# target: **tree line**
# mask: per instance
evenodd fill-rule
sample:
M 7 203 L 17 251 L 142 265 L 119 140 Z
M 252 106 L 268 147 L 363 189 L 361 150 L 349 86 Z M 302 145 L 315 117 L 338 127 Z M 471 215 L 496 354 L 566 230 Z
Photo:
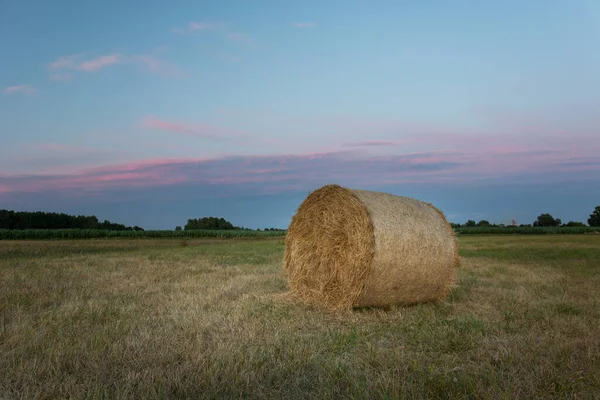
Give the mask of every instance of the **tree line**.
M 0 213 L 0 229 L 14 230 L 37 229 L 74 229 L 128 231 L 143 231 L 144 229 L 138 226 L 131 227 L 105 220 L 101 223 L 96 216 L 75 216 L 62 213 L 46 212 L 17 212 L 2 209 Z M 251 229 L 235 226 L 224 218 L 210 217 L 205 217 L 194 219 L 189 219 L 182 230 L 239 230 L 250 231 Z M 522 224 L 518 227 L 582 227 L 586 226 L 583 222 L 571 221 L 564 223 L 558 218 L 554 218 L 549 212 L 538 216 L 532 224 Z M 510 227 L 514 225 L 493 224 L 486 220 L 477 221 L 469 220 L 464 224 L 451 223 L 454 228 L 470 227 Z M 593 212 L 587 220 L 589 227 L 600 227 L 600 206 L 596 206 Z M 276 228 L 265 228 L 264 231 L 275 231 L 280 232 L 285 230 Z M 182 231 L 181 226 L 176 226 L 175 231 Z
M 545 213 L 539 215 L 535 221 L 531 224 L 521 224 L 517 226 L 520 227 L 585 227 L 586 223 L 575 221 L 570 221 L 564 224 L 560 218 L 554 218 L 550 213 Z M 514 227 L 518 225 L 493 224 L 486 220 L 481 220 L 477 222 L 473 220 L 469 220 L 464 224 L 451 223 L 454 228 L 469 227 Z M 600 227 L 600 206 L 596 206 L 594 210 L 587 220 L 588 225 L 591 227 Z
M 229 221 L 223 218 L 211 217 L 201 217 L 203 218 L 192 219 L 188 219 L 187 222 L 183 228 L 183 230 L 253 230 L 247 228 L 235 226 Z M 285 231 L 284 229 L 272 228 L 266 228 L 262 231 L 268 232 L 273 231 L 277 232 L 281 232 Z M 175 230 L 178 231 L 182 230 L 181 226 L 176 226 Z M 261 231 L 261 229 L 257 229 L 257 231 Z
M 18 230 L 35 229 L 86 229 L 105 230 L 124 231 L 128 230 L 133 231 L 143 231 L 142 227 L 136 226 L 132 227 L 121 224 L 111 222 L 107 220 L 100 222 L 96 216 L 75 216 L 62 213 L 48 212 L 17 212 L 2 209 L 0 212 L 0 229 Z
M 232 223 L 228 221 L 223 218 L 211 217 L 202 217 L 204 218 L 190 219 L 189 218 L 183 230 L 238 230 L 243 228 L 234 226 Z M 181 227 L 176 227 L 176 230 L 181 230 Z

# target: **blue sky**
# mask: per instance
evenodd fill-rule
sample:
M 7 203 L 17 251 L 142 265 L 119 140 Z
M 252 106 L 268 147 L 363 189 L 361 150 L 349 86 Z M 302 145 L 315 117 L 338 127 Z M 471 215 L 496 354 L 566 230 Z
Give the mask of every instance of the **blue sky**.
M 214 215 L 251 228 L 284 227 L 308 192 L 329 183 L 414 197 L 436 204 L 453 222 L 484 219 L 499 223 L 531 223 L 539 213 L 549 212 L 563 220 L 584 221 L 600 201 L 600 120 L 597 116 L 600 102 L 600 51 L 600 3 L 591 0 L 571 1 L 486 2 L 472 1 L 330 1 L 326 2 L 236 1 L 6 1 L 0 8 L 0 208 L 94 214 L 101 218 L 149 228 L 173 228 L 191 218 Z

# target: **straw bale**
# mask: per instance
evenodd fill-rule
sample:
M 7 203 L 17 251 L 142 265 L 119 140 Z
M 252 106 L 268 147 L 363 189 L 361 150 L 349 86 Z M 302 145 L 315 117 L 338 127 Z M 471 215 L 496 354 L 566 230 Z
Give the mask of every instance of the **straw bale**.
M 327 185 L 311 193 L 300 206 L 292 220 L 285 239 L 284 270 L 287 275 L 292 294 L 308 302 L 334 309 L 345 309 L 353 307 L 404 305 L 444 299 L 449 291 L 459 262 L 454 232 L 441 211 L 430 204 L 413 199 L 384 193 L 344 188 L 337 185 Z

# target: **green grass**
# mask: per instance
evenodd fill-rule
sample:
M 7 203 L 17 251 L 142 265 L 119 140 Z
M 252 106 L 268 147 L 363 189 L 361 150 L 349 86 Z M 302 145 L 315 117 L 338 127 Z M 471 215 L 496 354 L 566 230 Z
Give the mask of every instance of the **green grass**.
M 462 263 L 455 286 L 446 302 L 408 307 L 358 309 L 351 312 L 331 313 L 289 301 L 281 296 L 288 288 L 280 265 L 284 248 L 282 238 L 246 239 L 103 239 L 68 241 L 2 241 L 0 249 L 0 398 L 17 398 L 337 398 L 461 398 L 594 398 L 600 391 L 600 237 L 594 235 L 504 236 L 461 236 L 459 240 Z

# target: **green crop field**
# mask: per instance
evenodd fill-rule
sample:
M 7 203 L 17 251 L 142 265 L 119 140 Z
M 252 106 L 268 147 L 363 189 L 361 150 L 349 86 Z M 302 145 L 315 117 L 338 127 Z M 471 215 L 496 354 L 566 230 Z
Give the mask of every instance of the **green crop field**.
M 18 240 L 49 239 L 89 239 L 112 238 L 123 238 L 127 239 L 136 238 L 225 238 L 260 237 L 270 237 L 285 236 L 285 231 L 230 230 L 182 230 L 178 231 L 172 230 L 154 230 L 142 231 L 120 230 L 80 229 L 30 229 L 16 230 L 0 229 L 0 240 Z
M 128 239 L 139 238 L 239 238 L 262 237 L 282 237 L 286 234 L 285 230 L 274 231 L 242 230 L 182 230 L 178 231 L 172 230 L 149 230 L 143 231 L 121 230 L 81 229 L 28 229 L 16 230 L 0 229 L 0 240 L 37 240 L 60 239 L 96 239 L 107 238 L 111 239 L 120 238 Z M 527 227 L 519 228 L 497 227 L 461 227 L 455 229 L 456 233 L 462 235 L 498 235 L 533 234 L 537 235 L 544 234 L 600 234 L 600 227 Z
M 0 399 L 108 398 L 325 399 L 337 397 L 385 399 L 400 398 L 465 399 L 598 398 L 600 379 L 600 235 L 555 235 L 459 235 L 462 263 L 453 292 L 444 303 L 331 313 L 292 302 L 281 295 L 288 289 L 281 267 L 284 247 L 282 238 L 240 239 L 201 238 L 53 240 L 0 240 Z

